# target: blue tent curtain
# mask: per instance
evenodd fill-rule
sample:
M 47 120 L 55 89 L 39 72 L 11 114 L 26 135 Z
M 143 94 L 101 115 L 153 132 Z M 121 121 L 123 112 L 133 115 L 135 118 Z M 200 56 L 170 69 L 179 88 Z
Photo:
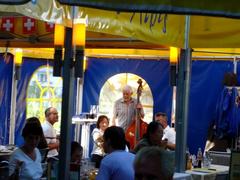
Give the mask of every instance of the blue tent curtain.
M 85 71 L 83 94 L 83 112 L 89 112 L 91 104 L 99 104 L 98 100 L 99 100 L 100 91 L 105 82 L 111 77 L 117 74 L 122 73 L 132 73 L 137 75 L 144 79 L 148 84 L 152 92 L 153 97 L 154 101 L 154 113 L 159 111 L 167 113 L 169 118 L 171 113 L 172 97 L 172 89 L 169 85 L 169 61 L 163 60 L 158 61 L 156 60 L 150 60 L 142 61 L 144 60 L 126 59 L 115 59 L 93 58 L 89 58 L 86 73 Z M 90 138 L 90 154 L 93 144 L 92 139 Z M 91 131 L 94 127 L 96 126 L 91 126 Z
M 15 144 L 17 145 L 21 145 L 23 142 L 22 135 L 21 137 L 21 132 L 25 122 L 26 116 L 26 101 L 28 84 L 35 70 L 39 68 L 41 66 L 46 65 L 50 62 L 48 61 L 39 59 L 25 58 L 24 57 L 23 63 L 21 69 L 21 78 L 18 82 L 17 88 L 17 92 L 16 111 L 16 118 L 15 137 Z
M 151 61 L 117 59 L 119 60 L 90 58 L 88 62 L 88 68 L 85 74 L 84 90 L 83 95 L 83 111 L 88 112 L 91 104 L 98 104 L 99 95 L 101 88 L 107 79 L 116 74 L 127 72 L 136 74 L 145 79 L 153 93 L 154 103 L 154 113 L 161 111 L 166 112 L 170 118 L 172 101 L 172 89 L 169 85 L 169 67 L 168 61 Z M 188 136 L 188 145 L 191 152 L 196 154 L 198 147 L 204 148 L 207 136 L 209 125 L 213 118 L 216 105 L 217 99 L 223 87 L 222 81 L 225 73 L 233 71 L 233 63 L 230 61 L 209 61 L 193 61 L 192 68 L 192 74 L 190 90 L 189 115 Z
M 9 129 L 10 116 L 11 98 L 12 80 L 12 76 L 13 70 L 12 72 L 13 66 L 13 60 L 12 56 L 8 56 L 11 58 L 4 60 L 3 55 L 4 54 L 0 54 L 0 118 L 0 144 L 8 144 L 9 138 L 9 132 L 8 127 Z
M 218 98 L 223 88 L 223 83 L 222 83 L 225 72 L 233 72 L 233 63 L 229 61 L 193 61 L 192 68 L 192 73 L 190 89 L 189 110 L 188 136 L 188 145 L 191 153 L 196 153 L 199 146 L 204 149 L 207 136 L 207 133 L 210 123 L 213 119 L 215 114 L 216 104 Z
M 142 61 L 144 60 L 126 59 L 114 59 L 92 58 L 88 58 L 88 67 L 85 73 L 83 95 L 83 112 L 89 112 L 90 106 L 92 104 L 99 104 L 98 100 L 99 100 L 100 91 L 105 82 L 111 77 L 117 74 L 122 73 L 132 73 L 137 75 L 144 79 L 148 84 L 152 92 L 153 97 L 154 101 L 154 113 L 159 111 L 166 112 L 170 118 L 171 111 L 172 99 L 172 88 L 169 84 L 169 61 L 165 60 L 159 60 L 161 61 L 154 60 L 150 60 Z
M 98 104 L 99 94 L 102 86 L 110 77 L 119 73 L 132 73 L 140 76 L 148 83 L 153 95 L 154 101 L 154 113 L 161 111 L 166 112 L 170 118 L 172 102 L 172 89 L 169 85 L 169 63 L 165 60 L 148 60 L 116 59 L 93 58 L 89 58 L 88 63 L 88 68 L 85 73 L 85 77 L 83 93 L 83 112 L 89 112 L 90 106 L 92 104 Z M 189 113 L 188 136 L 188 145 L 191 153 L 196 153 L 198 147 L 204 148 L 210 123 L 213 119 L 217 100 L 223 87 L 222 81 L 225 73 L 228 72 L 233 72 L 233 65 L 232 61 L 206 61 L 193 61 L 192 66 L 192 73 L 190 91 Z M 17 98 L 16 121 L 15 138 L 17 146 L 23 142 L 22 141 L 20 134 L 26 118 L 26 97 L 27 87 L 30 79 L 35 70 L 41 66 L 47 64 L 46 60 L 43 61 L 29 58 L 25 58 L 22 66 L 21 79 L 18 83 L 17 90 Z M 9 127 L 11 95 L 12 65 L 12 58 L 8 63 L 4 62 L 2 56 L 0 56 L 0 118 L 0 144 L 8 144 L 8 133 Z M 237 65 L 238 75 L 238 79 L 240 79 L 240 65 L 239 61 Z

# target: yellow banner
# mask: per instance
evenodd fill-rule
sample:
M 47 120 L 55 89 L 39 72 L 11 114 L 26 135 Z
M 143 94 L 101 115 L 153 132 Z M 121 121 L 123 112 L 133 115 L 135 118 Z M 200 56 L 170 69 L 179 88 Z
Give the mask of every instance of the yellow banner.
M 127 13 L 98 10 L 87 8 L 82 8 L 80 11 L 82 16 L 87 16 L 88 18 L 89 24 L 87 29 L 90 31 L 101 32 L 109 34 L 125 36 L 131 38 L 162 45 L 170 46 L 183 47 L 184 45 L 185 16 L 179 15 L 175 15 L 151 13 Z M 232 48 L 240 46 L 239 40 L 240 34 L 240 20 L 235 19 L 214 17 L 200 16 L 191 16 L 190 29 L 190 47 L 195 48 Z
M 76 17 L 88 17 L 88 24 L 87 31 L 99 32 L 103 33 L 128 37 L 133 40 L 140 40 L 157 44 L 169 46 L 183 47 L 184 43 L 185 15 L 170 15 L 158 13 L 128 13 L 113 11 L 100 10 L 88 8 L 75 8 Z M 190 47 L 195 48 L 232 48 L 239 47 L 240 27 L 240 21 L 236 19 L 201 16 L 191 16 L 190 31 Z M 59 23 L 71 27 L 72 20 L 71 15 L 73 13 L 73 9 L 69 6 L 61 5 L 54 0 L 42 0 L 33 5 L 30 1 L 27 5 L 11 6 L 0 5 L 0 11 L 5 12 L 15 12 L 38 19 L 50 22 Z

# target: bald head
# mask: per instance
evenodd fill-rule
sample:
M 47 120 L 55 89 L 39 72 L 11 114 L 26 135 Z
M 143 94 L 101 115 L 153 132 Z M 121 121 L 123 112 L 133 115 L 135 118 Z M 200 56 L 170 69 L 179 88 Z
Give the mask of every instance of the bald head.
M 50 107 L 46 109 L 45 112 L 45 116 L 47 121 L 52 124 L 52 125 L 58 121 L 58 113 L 57 109 L 53 107 Z

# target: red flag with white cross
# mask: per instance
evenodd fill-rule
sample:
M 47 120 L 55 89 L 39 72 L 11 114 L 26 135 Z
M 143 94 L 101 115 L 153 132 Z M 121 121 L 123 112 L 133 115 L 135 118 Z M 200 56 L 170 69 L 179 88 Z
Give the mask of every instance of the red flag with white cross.
M 23 22 L 22 20 L 23 26 L 23 33 L 26 34 L 31 34 L 35 32 L 36 28 L 36 20 L 32 18 L 28 17 L 23 17 Z
M 6 17 L 2 18 L 1 30 L 3 31 L 12 32 L 13 34 L 14 30 L 14 17 Z
M 54 25 L 55 27 L 54 23 L 46 22 L 45 23 L 46 32 L 53 32 L 54 30 Z

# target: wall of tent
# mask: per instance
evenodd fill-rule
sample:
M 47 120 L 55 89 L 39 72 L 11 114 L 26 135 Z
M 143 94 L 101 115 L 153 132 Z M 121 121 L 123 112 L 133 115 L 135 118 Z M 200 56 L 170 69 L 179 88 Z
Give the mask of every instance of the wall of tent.
M 160 111 L 168 114 L 169 124 L 172 117 L 173 93 L 173 88 L 169 83 L 169 61 L 165 59 L 152 59 L 144 60 L 140 59 L 108 58 L 101 58 L 89 57 L 87 61 L 87 68 L 84 74 L 82 112 L 89 112 L 91 105 L 99 105 L 99 113 L 108 115 L 111 118 L 113 102 L 121 96 L 121 87 L 126 83 L 131 85 L 136 92 L 138 77 L 144 80 L 144 87 L 141 99 L 146 114 L 144 121 L 148 122 L 152 121 L 153 114 Z M 224 87 L 223 84 L 224 75 L 228 72 L 233 72 L 235 66 L 233 62 L 229 60 L 215 61 L 210 59 L 208 60 L 194 60 L 192 63 L 192 72 L 190 88 L 190 94 L 187 145 L 192 153 L 196 153 L 198 147 L 204 148 L 207 139 L 209 126 L 212 122 L 216 122 L 218 102 Z M 23 141 L 21 137 L 21 131 L 27 117 L 36 116 L 40 118 L 42 123 L 44 120 L 44 112 L 45 108 L 52 106 L 56 107 L 60 113 L 61 118 L 61 106 L 62 78 L 52 77 L 52 60 L 31 58 L 25 58 L 21 67 L 21 77 L 17 85 L 16 112 L 15 145 L 21 145 Z M 12 88 L 13 66 L 12 56 L 6 60 L 1 54 L 0 62 L 0 144 L 9 144 L 9 127 L 11 107 L 11 94 Z M 239 136 L 239 128 L 240 120 L 237 119 L 235 133 L 230 135 L 234 137 Z M 236 64 L 238 80 L 240 78 L 240 61 Z M 57 123 L 55 129 L 60 130 L 60 123 Z M 233 122 L 229 122 L 229 129 Z M 240 109 L 240 104 L 237 108 Z

